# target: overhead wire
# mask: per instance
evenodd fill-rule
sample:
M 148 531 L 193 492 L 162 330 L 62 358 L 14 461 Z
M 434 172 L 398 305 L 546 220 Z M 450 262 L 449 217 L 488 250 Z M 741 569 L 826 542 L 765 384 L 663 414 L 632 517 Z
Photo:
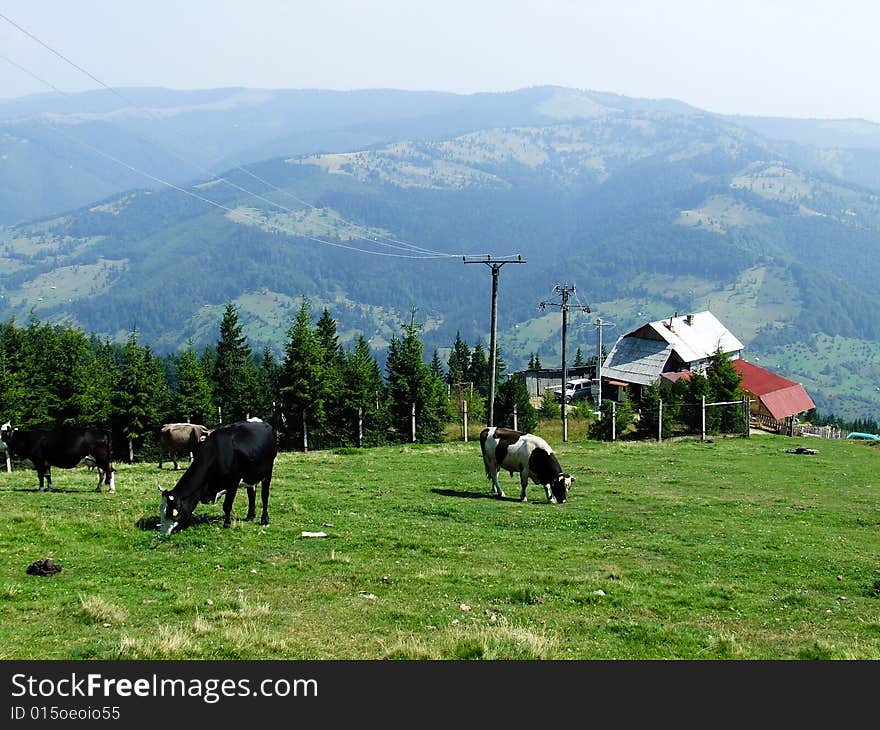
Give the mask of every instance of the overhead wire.
M 356 235 L 348 231 L 351 238 L 367 241 L 371 244 L 408 252 L 414 255 L 398 257 L 427 259 L 438 258 L 458 258 L 469 254 L 442 252 L 388 236 L 384 234 L 372 232 L 365 226 L 347 220 L 336 211 L 330 210 L 331 214 L 347 227 L 359 231 L 366 231 L 368 235 Z M 44 48 L 115 95 L 126 104 L 150 116 L 154 116 L 150 111 L 140 106 L 75 62 L 2 13 L 0 17 Z M 172 152 L 175 157 L 201 170 L 214 180 L 222 182 L 247 195 L 294 215 L 296 211 L 233 182 L 222 176 L 215 175 L 203 166 Z M 326 210 L 304 200 L 247 169 L 239 165 L 234 168 L 276 191 L 313 210 Z M 91 149 L 120 164 L 153 180 L 185 193 L 183 188 L 173 185 L 78 140 L 73 138 Z M 358 247 L 335 243 L 304 234 L 294 233 L 278 226 L 272 226 L 280 232 L 318 242 L 366 253 L 381 253 Z M 62 95 L 68 94 L 7 57 L 2 56 L 9 63 Z M 325 226 L 339 236 L 340 226 L 335 227 L 329 222 L 318 220 L 316 224 Z M 209 199 L 193 194 L 197 198 L 213 204 Z M 251 215 L 237 210 L 238 214 L 254 219 Z M 153 140 L 146 140 L 158 147 L 163 147 Z M 258 219 L 261 224 L 267 225 L 262 219 Z M 217 206 L 229 210 L 224 205 Z
M 437 258 L 432 255 L 398 254 L 381 251 L 374 251 L 340 243 L 326 240 L 300 233 L 293 234 L 281 227 L 273 224 L 240 209 L 233 208 L 201 195 L 139 168 L 89 143 L 61 131 L 57 126 L 48 125 L 47 129 L 66 139 L 89 149 L 95 153 L 112 161 L 155 182 L 227 212 L 251 219 L 257 225 L 271 228 L 278 232 L 289 235 L 327 245 L 369 254 L 402 258 L 420 259 Z M 6 56 L 0 56 L 7 60 Z

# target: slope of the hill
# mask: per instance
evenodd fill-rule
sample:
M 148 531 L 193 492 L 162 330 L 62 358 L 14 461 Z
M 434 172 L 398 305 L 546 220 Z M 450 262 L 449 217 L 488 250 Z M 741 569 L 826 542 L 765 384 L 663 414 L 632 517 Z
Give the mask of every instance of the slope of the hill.
M 499 342 L 509 368 L 521 367 L 534 351 L 548 364 L 559 358 L 559 310 L 538 310 L 559 282 L 576 283 L 579 302 L 592 306 L 593 314 L 572 315 L 569 357 L 579 345 L 586 355 L 596 350 L 595 315 L 617 325 L 602 335 L 606 342 L 641 322 L 681 311 L 709 308 L 747 344 L 747 355 L 803 383 L 822 410 L 855 417 L 874 416 L 880 399 L 880 326 L 876 321 L 880 200 L 876 193 L 804 162 L 795 143 L 773 141 L 737 123 L 669 102 L 642 103 L 559 90 L 532 90 L 530 123 L 489 126 L 446 136 L 317 154 L 287 155 L 208 179 L 186 189 L 133 190 L 57 217 L 0 231 L 0 316 L 75 321 L 88 330 L 120 338 L 133 329 L 160 350 L 217 340 L 216 320 L 227 300 L 239 303 L 252 344 L 280 348 L 301 296 L 309 297 L 315 310 L 325 305 L 337 320 L 344 341 L 362 331 L 380 352 L 415 308 L 428 350 L 450 346 L 458 330 L 470 342 L 487 336 L 490 282 L 488 267 L 463 265 L 461 255 L 522 255 L 528 265 L 503 267 L 499 297 Z M 408 244 L 448 254 L 447 258 L 425 258 Z

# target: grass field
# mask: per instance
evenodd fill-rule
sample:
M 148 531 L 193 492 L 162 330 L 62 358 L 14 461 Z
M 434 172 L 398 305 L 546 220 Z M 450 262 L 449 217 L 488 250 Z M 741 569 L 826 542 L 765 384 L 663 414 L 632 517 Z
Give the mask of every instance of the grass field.
M 476 442 L 280 454 L 276 465 L 268 528 L 240 521 L 223 530 L 221 505 L 200 505 L 189 528 L 168 537 L 158 535 L 158 478 L 169 488 L 181 473 L 151 464 L 118 464 L 116 495 L 93 492 L 96 476 L 84 468 L 55 471 L 56 492 L 38 493 L 35 471 L 21 467 L 0 475 L 4 514 L 0 530 L 0 659 L 880 659 L 880 448 L 864 443 L 790 439 L 769 435 L 701 442 L 607 444 L 573 438 L 565 444 L 549 435 L 565 468 L 577 477 L 568 503 L 548 505 L 539 486 L 529 487 L 529 503 L 517 503 L 518 479 L 500 476 L 509 499 L 491 499 Z M 49 556 L 64 569 L 52 578 L 27 575 L 27 565 Z M 816 448 L 816 456 L 785 453 L 798 445 Z M 245 514 L 245 494 L 238 494 L 235 513 Z M 325 532 L 327 537 L 302 537 L 303 532 Z

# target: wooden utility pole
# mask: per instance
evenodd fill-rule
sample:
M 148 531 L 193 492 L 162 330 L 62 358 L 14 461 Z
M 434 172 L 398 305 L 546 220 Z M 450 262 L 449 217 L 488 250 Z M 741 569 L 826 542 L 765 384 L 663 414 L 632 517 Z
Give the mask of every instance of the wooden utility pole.
M 602 327 L 612 327 L 617 326 L 613 323 L 609 322 L 603 322 L 601 318 L 597 318 L 595 326 L 596 326 L 598 334 L 597 361 L 597 375 L 598 389 L 596 401 L 597 410 L 601 410 L 602 400 L 602 362 L 603 358 L 602 331 Z
M 563 436 L 563 441 L 568 441 L 566 392 L 567 380 L 567 318 L 569 307 L 569 296 L 577 291 L 575 286 L 556 284 L 554 290 L 561 295 L 562 303 L 540 302 L 539 306 L 542 310 L 549 306 L 559 306 L 562 313 L 562 370 L 561 413 Z M 586 305 L 579 305 L 580 310 L 590 314 L 590 307 Z
M 501 259 L 493 259 L 488 255 L 484 258 L 467 259 L 466 255 L 463 259 L 464 264 L 475 263 L 483 263 L 491 267 L 492 273 L 492 289 L 490 335 L 490 367 L 489 400 L 487 426 L 494 426 L 494 410 L 496 367 L 496 342 L 497 320 L 497 293 L 500 268 L 506 263 L 526 263 L 519 254 L 515 258 Z

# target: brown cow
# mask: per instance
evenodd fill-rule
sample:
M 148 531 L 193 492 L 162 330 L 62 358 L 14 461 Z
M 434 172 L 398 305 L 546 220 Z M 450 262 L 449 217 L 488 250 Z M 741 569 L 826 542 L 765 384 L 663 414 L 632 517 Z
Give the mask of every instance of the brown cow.
M 174 469 L 178 470 L 178 455 L 189 454 L 191 459 L 211 432 L 205 425 L 186 423 L 172 423 L 163 425 L 160 432 L 160 446 L 161 450 L 159 468 L 161 469 L 166 458 L 164 458 L 167 452 L 174 465 Z

